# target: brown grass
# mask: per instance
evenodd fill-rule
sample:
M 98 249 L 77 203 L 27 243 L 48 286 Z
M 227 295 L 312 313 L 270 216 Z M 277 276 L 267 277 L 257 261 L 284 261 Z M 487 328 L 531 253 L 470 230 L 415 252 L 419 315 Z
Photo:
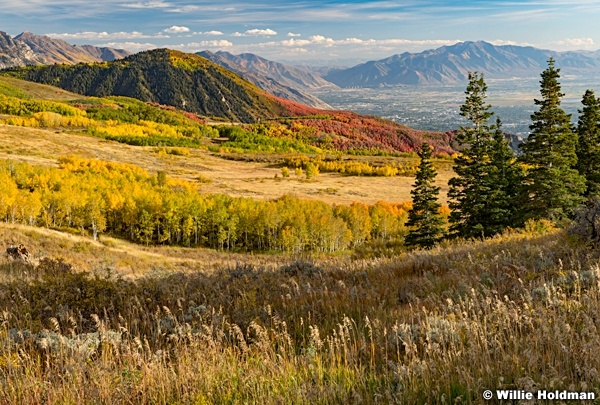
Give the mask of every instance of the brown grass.
M 349 262 L 342 259 L 333 265 L 314 266 L 306 263 L 267 270 L 241 264 L 212 274 L 178 274 L 148 277 L 130 281 L 108 278 L 87 278 L 67 273 L 51 263 L 32 272 L 12 262 L 1 264 L 0 291 L 0 377 L 7 383 L 0 386 L 0 403 L 153 403 L 162 404 L 261 403 L 339 403 L 462 404 L 481 403 L 483 389 L 566 390 L 597 392 L 600 385 L 599 333 L 600 273 L 598 252 L 593 252 L 561 231 L 545 234 L 509 233 L 484 242 L 458 242 L 425 252 L 415 252 L 391 259 Z
M 139 165 L 151 172 L 162 170 L 172 177 L 194 180 L 201 176 L 210 179 L 213 183 L 203 185 L 202 189 L 208 193 L 219 193 L 263 199 L 273 199 L 289 193 L 302 198 L 323 200 L 330 203 L 347 204 L 355 201 L 370 204 L 380 201 L 403 202 L 411 199 L 410 192 L 414 178 L 404 177 L 352 177 L 334 173 L 322 173 L 315 180 L 307 181 L 304 176 L 297 177 L 292 173 L 290 178 L 281 179 L 281 168 L 268 162 L 240 162 L 219 158 L 206 151 L 193 149 L 189 156 L 179 156 L 160 154 L 152 147 L 137 147 L 104 140 L 80 133 L 27 128 L 0 125 L 0 158 L 45 165 L 54 165 L 58 156 L 72 154 L 88 158 L 95 158 Z M 447 181 L 454 174 L 448 164 L 438 175 L 438 184 L 443 188 L 440 196 L 441 202 L 446 203 L 447 193 Z M 357 159 L 370 159 L 364 157 Z
M 268 267 L 289 261 L 284 255 L 242 254 L 220 252 L 210 249 L 161 246 L 144 246 L 103 235 L 99 241 L 93 241 L 91 237 L 45 228 L 0 222 L 0 251 L 4 252 L 7 246 L 22 244 L 27 247 L 36 263 L 44 257 L 65 258 L 80 271 L 93 271 L 109 267 L 115 273 L 128 278 L 133 278 L 150 274 L 171 274 L 177 272 L 210 272 L 240 263 L 247 263 L 252 265 Z

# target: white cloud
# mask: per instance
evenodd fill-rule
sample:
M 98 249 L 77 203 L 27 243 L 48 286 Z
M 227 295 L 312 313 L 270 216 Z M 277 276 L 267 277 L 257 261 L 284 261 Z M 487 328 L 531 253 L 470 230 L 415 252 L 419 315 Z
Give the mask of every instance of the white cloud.
M 327 38 L 321 35 L 314 35 L 309 37 L 309 39 L 311 43 L 320 44 L 333 45 L 336 41 L 331 38 Z
M 553 42 L 551 45 L 562 50 L 596 50 L 596 45 L 592 38 L 570 38 L 566 39 Z
M 190 29 L 188 27 L 182 26 L 175 26 L 175 25 L 162 31 L 162 32 L 173 34 L 185 33 L 190 32 Z
M 172 7 L 172 4 L 163 1 L 157 0 L 158 1 L 139 2 L 130 4 L 124 3 L 123 2 L 122 7 L 136 9 L 155 9 L 168 8 Z
M 336 43 L 341 44 L 363 44 L 364 42 L 365 41 L 358 38 L 347 38 L 339 41 L 336 41 Z
M 292 38 L 288 40 L 284 40 L 278 43 L 286 47 L 300 47 L 305 46 L 311 44 L 311 40 L 296 39 Z M 277 44 L 277 43 L 273 43 L 273 44 Z
M 106 40 L 129 39 L 151 39 L 169 38 L 169 36 L 161 33 L 150 35 L 135 31 L 131 32 L 115 32 L 111 33 L 107 32 L 97 32 L 85 31 L 87 32 L 69 33 L 54 33 L 44 34 L 52 38 L 67 40 Z
M 210 31 L 199 33 L 203 35 L 218 36 L 224 35 L 223 32 L 214 30 Z
M 287 35 L 289 37 L 298 37 L 302 36 L 302 34 L 292 33 L 293 32 L 288 32 Z
M 155 44 L 149 43 L 123 42 L 110 42 L 104 44 L 98 45 L 100 46 L 109 47 L 119 49 L 124 49 L 133 52 L 138 52 L 147 50 L 151 49 L 155 49 L 159 47 Z
M 229 47 L 233 46 L 233 43 L 227 40 L 208 40 L 210 41 L 191 42 L 193 43 L 184 44 L 180 45 L 180 47 L 187 48 L 207 48 L 205 47 L 214 48 Z
M 300 54 L 308 53 L 309 51 L 307 49 L 303 48 L 292 48 L 288 50 L 289 53 Z
M 235 32 L 231 35 L 235 37 L 259 36 L 272 36 L 277 35 L 277 32 L 271 29 L 266 28 L 268 29 L 252 29 L 248 30 L 243 33 L 237 32 Z

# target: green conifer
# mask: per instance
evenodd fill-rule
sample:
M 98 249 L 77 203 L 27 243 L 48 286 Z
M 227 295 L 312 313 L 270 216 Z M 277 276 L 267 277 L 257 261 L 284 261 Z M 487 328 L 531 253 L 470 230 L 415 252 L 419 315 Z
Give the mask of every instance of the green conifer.
M 577 142 L 577 135 L 572 128 L 570 115 L 566 114 L 560 106 L 560 100 L 564 95 L 561 91 L 559 69 L 554 68 L 554 60 L 550 58 L 547 69 L 541 74 L 541 99 L 534 102 L 540 108 L 531 117 L 533 122 L 530 126 L 531 132 L 526 142 L 521 146 L 523 153 L 521 160 L 527 167 L 522 189 L 523 219 L 537 219 L 541 218 L 558 219 L 571 215 L 573 211 L 582 200 L 582 195 L 585 190 L 584 178 L 575 169 L 577 162 L 576 148 Z
M 469 237 L 480 237 L 486 235 L 485 223 L 488 218 L 487 208 L 489 195 L 493 192 L 492 185 L 485 181 L 489 168 L 489 152 L 493 134 L 488 122 L 493 113 L 490 111 L 491 105 L 485 103 L 487 88 L 483 76 L 475 72 L 469 74 L 469 83 L 465 92 L 466 96 L 465 102 L 460 109 L 460 115 L 464 117 L 471 122 L 471 126 L 461 126 L 457 134 L 456 139 L 462 152 L 455 160 L 454 170 L 457 176 L 449 180 L 450 189 L 448 195 L 450 199 L 449 205 L 452 211 L 450 215 L 451 231 L 454 236 Z
M 413 206 L 409 212 L 408 219 L 406 226 L 411 228 L 405 239 L 405 245 L 412 247 L 431 248 L 441 239 L 444 233 L 444 222 L 439 212 L 441 205 L 438 201 L 440 187 L 434 186 L 435 178 L 437 174 L 432 162 L 432 147 L 427 143 L 423 143 L 418 154 L 421 160 L 416 176 L 415 183 L 411 191 Z
M 520 165 L 517 164 L 514 153 L 505 137 L 503 132 L 500 118 L 497 117 L 494 132 L 490 147 L 488 168 L 487 175 L 483 180 L 487 183 L 490 192 L 486 206 L 487 219 L 484 223 L 484 234 L 489 235 L 500 233 L 508 227 L 517 227 L 521 225 L 516 217 L 517 207 L 517 199 L 519 195 L 519 188 L 523 179 L 523 173 Z
M 578 136 L 577 155 L 578 159 L 577 168 L 580 174 L 586 178 L 586 187 L 585 196 L 600 196 L 600 99 L 596 98 L 593 90 L 587 90 L 582 99 L 583 109 L 579 110 L 579 117 L 577 129 Z

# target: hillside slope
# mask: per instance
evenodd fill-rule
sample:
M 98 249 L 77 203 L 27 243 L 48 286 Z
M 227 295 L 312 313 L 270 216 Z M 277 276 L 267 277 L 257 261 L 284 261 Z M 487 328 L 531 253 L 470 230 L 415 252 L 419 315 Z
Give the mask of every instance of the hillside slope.
M 189 113 L 247 123 L 260 123 L 242 127 L 240 131 L 227 131 L 219 129 L 222 137 L 230 138 L 222 147 L 265 152 L 284 152 L 292 150 L 314 153 L 327 150 L 333 150 L 355 154 L 393 154 L 413 152 L 426 140 L 435 148 L 436 152 L 451 154 L 453 150 L 450 144 L 454 134 L 426 131 L 418 131 L 391 121 L 375 117 L 363 116 L 352 112 L 320 110 L 278 98 L 265 92 L 231 72 L 199 56 L 164 49 L 140 53 L 116 62 L 19 68 L 5 71 L 5 75 L 10 75 L 40 83 L 55 85 L 80 94 L 92 96 L 128 96 L 142 101 L 174 107 Z M 115 115 L 109 111 L 103 111 L 104 116 Z M 22 87 L 31 82 L 20 82 Z
M 31 49 L 31 48 L 24 43 L 19 41 L 15 41 L 11 36 L 4 32 L 0 31 L 0 68 L 5 68 L 15 66 L 33 65 L 41 63 L 40 59 Z
M 41 83 L 54 85 L 70 91 L 85 95 L 102 97 L 112 95 L 132 97 L 145 102 L 155 102 L 176 107 L 190 112 L 244 122 L 254 122 L 264 118 L 269 118 L 300 114 L 313 114 L 318 111 L 301 105 L 279 99 L 267 93 L 228 70 L 217 65 L 200 56 L 164 49 L 158 49 L 135 54 L 124 59 L 111 62 L 70 65 L 56 65 L 13 69 L 12 74 L 20 78 Z

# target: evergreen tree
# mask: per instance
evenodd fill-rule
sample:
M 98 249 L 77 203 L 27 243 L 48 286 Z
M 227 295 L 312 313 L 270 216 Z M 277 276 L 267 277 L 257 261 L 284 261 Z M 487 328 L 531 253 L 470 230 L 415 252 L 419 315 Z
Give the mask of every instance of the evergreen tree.
M 418 154 L 421 160 L 416 176 L 414 187 L 411 191 L 413 206 L 408 215 L 408 219 L 406 226 L 411 228 L 405 239 L 405 245 L 412 247 L 432 248 L 441 239 L 444 233 L 444 222 L 439 213 L 441 205 L 438 201 L 440 187 L 434 186 L 434 181 L 437 174 L 431 160 L 432 156 L 432 147 L 427 143 L 423 143 Z
M 491 105 L 485 103 L 487 88 L 482 75 L 475 73 L 469 73 L 469 83 L 465 92 L 466 96 L 465 102 L 460 109 L 460 114 L 473 124 L 469 126 L 461 126 L 456 136 L 456 140 L 462 149 L 461 153 L 455 160 L 454 170 L 457 176 L 449 180 L 450 189 L 448 195 L 451 200 L 449 204 L 452 211 L 450 215 L 451 231 L 454 236 L 471 237 L 478 237 L 487 235 L 485 224 L 488 219 L 487 205 L 489 196 L 494 186 L 485 181 L 489 168 L 489 151 L 493 135 L 488 122 L 493 113 L 490 111 Z
M 510 226 L 516 227 L 521 226 L 516 217 L 517 207 L 517 199 L 519 195 L 519 188 L 523 179 L 523 173 L 515 158 L 514 153 L 509 146 L 509 142 L 505 139 L 501 124 L 500 118 L 496 119 L 495 129 L 490 147 L 489 157 L 488 172 L 485 181 L 490 192 L 486 207 L 487 217 L 484 234 L 489 235 L 500 233 Z
M 600 196 L 600 99 L 596 98 L 593 90 L 587 90 L 582 99 L 583 109 L 579 111 L 579 118 L 577 130 L 578 137 L 577 152 L 577 168 L 580 174 L 586 178 L 586 187 L 585 196 Z
M 554 60 L 550 58 L 547 69 L 541 75 L 541 100 L 536 99 L 535 104 L 540 107 L 531 117 L 533 122 L 530 126 L 531 132 L 526 142 L 521 146 L 523 153 L 521 160 L 527 167 L 526 173 L 523 184 L 523 219 L 532 219 L 544 218 L 559 219 L 571 214 L 576 206 L 583 200 L 581 196 L 585 189 L 584 179 L 575 168 L 577 161 L 576 149 L 577 141 L 577 135 L 573 130 L 569 116 L 560 108 L 560 100 L 564 95 L 561 91 L 559 69 L 554 68 Z

